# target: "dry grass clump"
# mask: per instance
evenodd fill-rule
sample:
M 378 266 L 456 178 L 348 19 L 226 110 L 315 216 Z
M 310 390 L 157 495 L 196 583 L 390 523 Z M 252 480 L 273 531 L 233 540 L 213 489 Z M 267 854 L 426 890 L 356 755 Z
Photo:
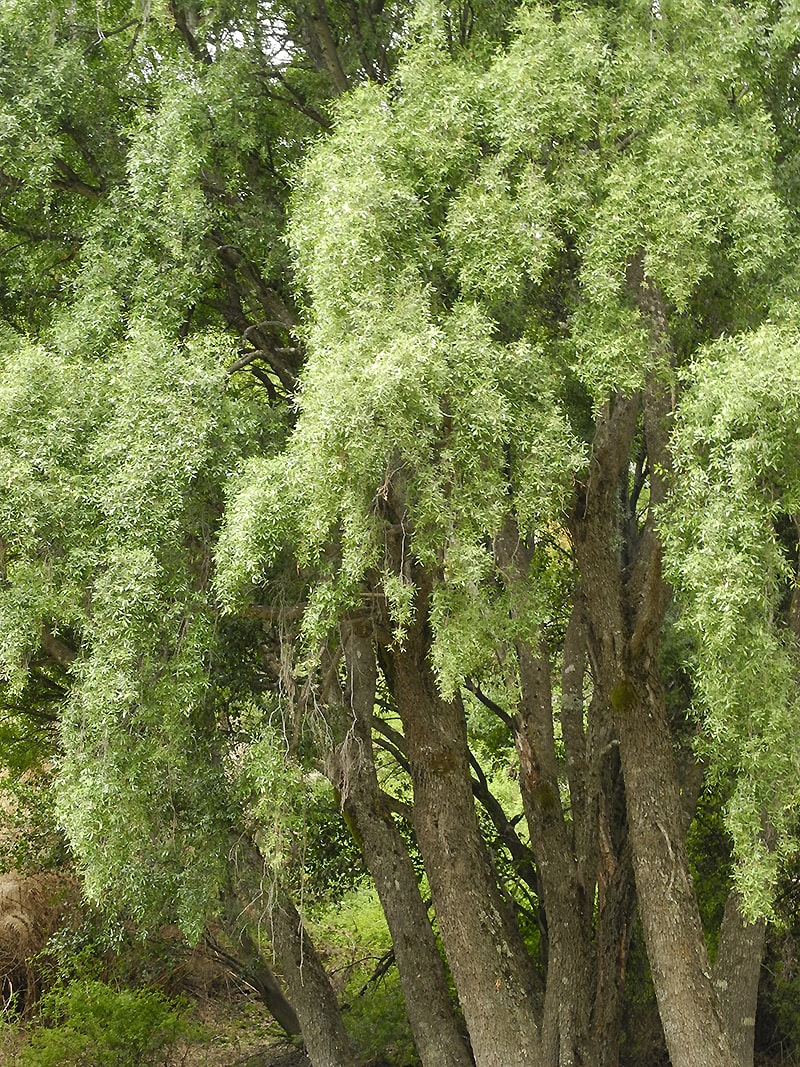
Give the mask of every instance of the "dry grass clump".
M 34 958 L 45 948 L 50 937 L 77 903 L 79 895 L 77 884 L 71 876 L 61 872 L 42 872 L 25 876 L 13 871 L 0 876 L 0 1006 L 5 1012 L 13 1005 L 21 1012 L 28 1010 L 36 1000 L 39 988 L 39 978 Z

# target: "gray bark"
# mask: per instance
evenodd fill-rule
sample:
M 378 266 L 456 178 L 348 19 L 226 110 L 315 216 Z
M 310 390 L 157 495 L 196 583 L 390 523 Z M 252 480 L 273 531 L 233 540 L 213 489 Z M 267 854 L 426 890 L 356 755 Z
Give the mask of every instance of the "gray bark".
M 716 1003 L 696 896 L 689 869 L 679 783 L 657 664 L 659 640 L 668 594 L 661 572 L 660 547 L 652 513 L 641 531 L 619 512 L 621 487 L 626 485 L 631 446 L 642 406 L 649 461 L 653 469 L 650 486 L 651 505 L 663 499 L 664 485 L 658 467 L 668 468 L 666 417 L 669 412 L 669 393 L 655 381 L 639 396 L 617 396 L 598 419 L 593 459 L 586 484 L 580 488 L 572 520 L 573 541 L 582 580 L 592 638 L 597 687 L 611 705 L 620 748 L 638 904 L 663 1028 L 673 1067 L 737 1067 Z M 663 340 L 663 324 L 653 315 L 655 340 Z M 651 286 L 645 295 L 659 307 Z
M 381 796 L 372 755 L 371 724 L 375 699 L 376 669 L 371 639 L 351 632 L 345 644 L 347 679 L 344 697 L 344 738 L 327 758 L 329 776 L 340 794 L 344 808 L 358 838 L 387 919 L 409 1020 L 417 1049 L 424 1067 L 472 1067 L 473 1060 L 459 1027 L 449 993 L 445 971 L 407 849 Z
M 302 1035 L 308 1057 L 314 1067 L 357 1067 L 357 1062 L 350 1046 L 336 998 L 327 975 L 294 905 L 286 893 L 280 887 L 271 913 L 273 944 L 288 986 L 291 998 L 302 1028 Z
M 736 1063 L 718 1007 L 685 844 L 683 812 L 662 695 L 656 690 L 657 679 L 651 678 L 635 687 L 629 679 L 618 684 L 613 695 L 624 775 L 639 909 L 664 1033 L 673 1067 L 735 1067 Z
M 760 972 L 767 924 L 761 919 L 753 923 L 747 921 L 742 913 L 740 896 L 734 890 L 727 899 L 719 940 L 713 974 L 715 991 L 724 1027 L 737 1064 L 741 1067 L 752 1067 L 754 1056 L 755 1019 Z
M 441 698 L 428 660 L 427 603 L 424 578 L 418 584 L 417 616 L 402 649 L 393 650 L 393 690 L 405 731 L 414 787 L 414 825 L 432 890 L 437 919 L 467 1025 L 477 1067 L 503 1067 L 541 1063 L 540 1036 L 534 1017 L 534 980 L 531 965 L 517 927 L 497 887 L 477 821 L 473 799 L 464 710 L 460 700 L 446 701 Z

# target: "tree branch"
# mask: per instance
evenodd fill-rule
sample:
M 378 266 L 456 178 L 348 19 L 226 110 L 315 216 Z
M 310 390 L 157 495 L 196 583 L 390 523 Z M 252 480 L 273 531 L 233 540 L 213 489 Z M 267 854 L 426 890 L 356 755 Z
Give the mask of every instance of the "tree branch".
M 485 774 L 474 754 L 470 751 L 469 756 L 470 764 L 475 774 L 472 783 L 473 794 L 487 813 L 501 840 L 510 853 L 516 872 L 538 897 L 538 879 L 536 874 L 534 854 L 522 841 L 500 803 L 489 788 Z
M 95 202 L 99 200 L 102 190 L 85 182 L 62 158 L 54 158 L 54 165 L 63 176 L 63 180 L 53 179 L 51 184 L 54 188 L 76 193 Z
M 209 65 L 213 62 L 212 57 L 208 51 L 201 48 L 194 34 L 193 30 L 185 13 L 174 0 L 170 0 L 169 7 L 176 27 L 193 57 L 204 64 Z
M 270 93 L 272 98 L 285 103 L 316 123 L 325 129 L 329 129 L 332 124 L 330 119 L 312 105 L 308 103 L 304 96 L 288 81 L 281 71 L 276 68 L 271 73 L 272 77 L 278 80 L 290 95 L 290 99 Z
M 325 64 L 334 86 L 339 93 L 345 93 L 349 87 L 347 78 L 344 72 L 333 36 L 324 0 L 314 0 L 310 16 L 312 27 L 323 56 Z
M 57 636 L 53 632 L 47 625 L 42 625 L 41 640 L 43 650 L 48 657 L 61 666 L 68 666 L 77 658 L 77 651 L 71 646 Z
M 513 717 L 506 712 L 502 707 L 486 695 L 481 689 L 479 685 L 470 678 L 464 679 L 464 688 L 475 696 L 487 709 L 491 711 L 513 732 L 514 726 Z

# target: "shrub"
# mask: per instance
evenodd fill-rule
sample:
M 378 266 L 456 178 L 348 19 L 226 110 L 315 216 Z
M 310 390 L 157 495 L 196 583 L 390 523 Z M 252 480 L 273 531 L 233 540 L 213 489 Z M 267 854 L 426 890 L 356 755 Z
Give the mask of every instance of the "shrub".
M 196 1028 L 188 1021 L 186 1007 L 179 1002 L 171 1002 L 155 990 L 114 989 L 100 981 L 75 980 L 65 985 L 57 985 L 43 996 L 40 1007 L 40 1021 L 45 1024 L 36 1028 L 20 1059 L 22 1067 L 152 1067 L 167 1063 L 169 1049 L 176 1041 L 196 1036 Z

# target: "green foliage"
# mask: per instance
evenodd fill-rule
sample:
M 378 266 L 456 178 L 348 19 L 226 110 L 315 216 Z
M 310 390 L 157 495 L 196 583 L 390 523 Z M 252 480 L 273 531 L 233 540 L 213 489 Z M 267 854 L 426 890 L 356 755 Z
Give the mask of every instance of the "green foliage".
M 685 595 L 686 624 L 696 637 L 704 751 L 719 778 L 738 781 L 727 810 L 739 863 L 737 878 L 754 912 L 767 910 L 777 862 L 790 846 L 797 764 L 795 733 L 793 643 L 774 621 L 789 578 L 785 558 L 772 530 L 775 517 L 793 515 L 796 412 L 792 327 L 766 327 L 703 347 L 710 335 L 758 322 L 767 302 L 767 287 L 788 251 L 789 214 L 775 180 L 778 145 L 762 82 L 761 55 L 776 48 L 759 6 L 632 2 L 586 9 L 529 4 L 518 12 L 507 40 L 489 57 L 451 52 L 437 9 L 421 9 L 417 36 L 389 86 L 367 85 L 338 106 L 334 134 L 314 147 L 295 184 L 288 233 L 308 308 L 305 336 L 308 350 L 296 425 L 283 456 L 251 463 L 233 490 L 219 546 L 218 591 L 229 606 L 269 577 L 288 548 L 311 578 L 303 631 L 313 651 L 360 600 L 366 585 L 384 595 L 399 643 L 416 607 L 412 559 L 436 576 L 431 601 L 433 657 L 443 692 L 452 696 L 466 675 L 492 675 L 505 647 L 557 619 L 570 562 L 554 552 L 572 479 L 581 477 L 588 456 L 571 427 L 586 425 L 585 396 L 599 408 L 617 391 L 633 392 L 654 375 L 673 381 L 680 360 L 693 360 L 693 384 L 677 430 L 676 505 L 665 527 L 671 578 Z M 511 523 L 534 549 L 532 589 L 498 567 L 493 546 Z M 646 307 L 656 293 L 682 347 L 674 352 L 661 340 Z M 770 419 L 769 438 L 720 425 L 731 403 L 731 419 Z M 763 846 L 761 814 L 774 813 L 781 843 L 776 852 Z M 724 309 L 717 298 L 723 285 L 734 294 Z
M 413 604 L 402 564 L 409 554 L 442 572 L 447 609 L 437 615 L 437 664 L 447 690 L 480 660 L 478 628 L 468 622 L 470 595 L 448 638 L 453 604 L 493 573 L 488 548 L 511 510 L 523 535 L 537 535 L 558 519 L 570 473 L 580 470 L 585 456 L 570 433 L 560 391 L 567 360 L 599 404 L 613 387 L 636 388 L 649 368 L 664 360 L 623 288 L 626 264 L 640 256 L 647 275 L 680 310 L 711 268 L 711 251 L 723 246 L 737 273 L 757 276 L 780 250 L 785 216 L 771 187 L 773 142 L 767 117 L 752 93 L 730 104 L 730 82 L 760 31 L 753 19 L 733 13 L 712 64 L 704 61 L 712 26 L 696 8 L 668 7 L 656 27 L 646 5 L 630 4 L 622 14 L 569 12 L 557 21 L 539 5 L 520 12 L 510 44 L 486 69 L 448 57 L 440 37 L 423 36 L 400 65 L 393 88 L 366 87 L 351 95 L 338 109 L 336 132 L 311 154 L 295 190 L 290 235 L 302 281 L 311 297 L 300 421 L 284 461 L 252 467 L 234 495 L 220 546 L 220 591 L 229 601 L 247 581 L 261 577 L 289 538 L 302 564 L 316 564 L 331 549 L 313 593 L 305 626 L 312 646 L 356 595 L 362 577 L 379 573 L 400 637 Z M 583 255 L 577 291 L 556 309 L 545 295 L 576 247 Z M 389 550 L 385 518 L 402 528 L 399 558 Z M 524 298 L 522 318 L 512 309 Z
M 335 797 L 319 783 L 312 802 L 305 811 L 305 839 L 303 857 L 303 870 L 304 878 L 303 895 L 312 905 L 319 901 L 339 900 L 347 893 L 368 883 L 369 878 L 359 846 L 339 807 Z
M 264 89 L 261 26 L 255 4 L 206 14 L 196 40 L 220 57 L 213 65 L 195 62 L 167 4 L 36 4 L 15 0 L 0 12 L 3 70 L 0 74 L 0 312 L 4 321 L 0 349 L 0 677 L 5 701 L 33 711 L 46 694 L 45 714 L 59 725 L 47 737 L 47 755 L 56 757 L 57 817 L 87 878 L 88 892 L 130 907 L 140 920 L 179 916 L 196 935 L 226 875 L 227 838 L 234 816 L 223 775 L 210 664 L 216 654 L 215 607 L 209 588 L 214 533 L 222 506 L 222 487 L 246 455 L 280 432 L 281 418 L 224 371 L 241 355 L 241 331 L 225 332 L 226 314 L 208 306 L 224 268 L 217 252 L 254 233 L 252 201 L 257 198 L 260 236 L 252 248 L 254 271 L 283 271 L 286 257 L 277 239 L 287 163 L 309 132 L 307 119 L 283 117 L 277 148 L 275 106 Z M 54 665 L 40 655 L 44 629 L 67 649 L 54 686 L 42 682 Z M 251 290 L 232 300 L 233 313 L 250 314 Z M 20 755 L 24 728 L 8 741 Z
M 445 693 L 452 693 L 464 675 L 486 669 L 500 642 L 514 640 L 507 606 L 492 587 L 495 564 L 486 548 L 512 513 L 522 534 L 543 540 L 548 523 L 558 523 L 566 478 L 580 471 L 583 455 L 569 435 L 558 380 L 567 359 L 598 405 L 615 389 L 635 390 L 652 370 L 672 373 L 625 279 L 635 264 L 679 316 L 723 260 L 738 279 L 763 279 L 785 249 L 786 213 L 773 187 L 775 143 L 770 117 L 753 86 L 763 31 L 757 10 L 726 9 L 725 26 L 698 4 L 626 5 L 619 11 L 568 12 L 557 21 L 538 4 L 521 11 L 510 44 L 484 72 L 443 58 L 435 43 L 421 43 L 399 67 L 395 91 L 370 90 L 350 99 L 333 136 L 310 157 L 296 193 L 291 234 L 302 278 L 314 298 L 300 424 L 289 446 L 295 471 L 315 457 L 301 479 L 311 505 L 297 497 L 308 562 L 359 521 L 360 537 L 342 542 L 337 591 L 317 613 L 310 632 L 345 605 L 352 580 L 378 570 L 400 634 L 412 602 L 401 566 L 383 548 L 390 535 L 362 516 L 381 514 L 381 500 L 400 502 L 390 519 L 403 527 L 403 548 L 442 576 L 433 598 L 434 658 Z M 690 592 L 689 625 L 702 632 L 700 686 L 707 708 L 703 742 L 717 773 L 738 778 L 727 816 L 740 858 L 738 882 L 754 911 L 766 910 L 778 857 L 788 849 L 798 748 L 780 740 L 794 736 L 793 666 L 772 618 L 788 575 L 770 530 L 777 478 L 785 484 L 782 514 L 793 514 L 794 436 L 800 421 L 792 399 L 797 358 L 790 327 L 774 333 L 767 327 L 738 342 L 722 342 L 696 358 L 696 386 L 682 419 L 720 438 L 721 390 L 759 420 L 781 413 L 769 437 L 729 446 L 725 430 L 710 464 L 732 463 L 721 478 L 681 470 L 679 509 L 692 533 L 674 553 L 673 579 Z M 581 254 L 575 285 L 556 310 L 546 298 L 548 279 L 562 270 L 575 249 Z M 517 617 L 529 633 L 548 616 L 548 605 L 531 598 Z M 763 846 L 762 812 L 775 813 L 782 843 L 776 852 Z M 423 104 L 444 125 L 428 155 L 411 146 L 432 144 L 421 118 Z M 504 312 L 525 293 L 526 318 Z M 721 353 L 739 349 L 738 370 Z M 530 484 L 545 471 L 550 484 Z
M 778 530 L 783 516 L 795 516 L 800 498 L 800 366 L 796 328 L 791 322 L 768 326 L 745 338 L 720 340 L 693 370 L 692 385 L 676 429 L 676 485 L 680 485 L 663 523 L 670 577 L 684 600 L 683 621 L 697 645 L 696 681 L 704 727 L 700 744 L 718 777 L 738 782 L 728 804 L 728 824 L 739 860 L 736 879 L 752 912 L 768 911 L 778 864 L 790 850 L 797 807 L 797 649 L 783 605 L 795 582 Z M 763 836 L 766 811 L 780 835 L 778 849 L 767 849 Z
M 399 1067 L 416 1067 L 420 1063 L 406 1015 L 403 995 L 396 969 L 392 969 L 364 993 L 360 992 L 349 1005 L 345 1018 L 346 1025 L 353 1049 L 362 1062 L 367 1062 L 379 1056 L 381 1062 Z
M 164 1064 L 169 1061 L 170 1049 L 176 1042 L 196 1035 L 196 1031 L 188 1021 L 185 1006 L 172 1003 L 155 990 L 116 990 L 100 981 L 77 980 L 63 986 L 57 986 L 44 995 L 40 1003 L 40 1019 L 45 1024 L 34 1029 L 28 1045 L 21 1053 L 20 1062 L 25 1067 L 74 1067 L 91 1064 L 95 1067 L 135 1067 Z
M 692 824 L 689 831 L 687 842 L 704 930 L 712 956 L 714 955 L 727 898 L 730 892 L 732 879 L 731 848 L 731 839 L 726 829 L 723 815 L 725 806 L 720 797 L 706 791 L 700 797 Z
M 668 567 L 695 657 L 699 746 L 718 782 L 734 782 L 727 817 L 750 910 L 764 912 L 797 815 L 797 647 L 787 619 L 796 562 L 785 531 L 798 510 L 798 348 L 794 321 L 797 178 L 797 6 L 677 0 L 542 4 L 422 5 L 408 24 L 403 3 L 385 4 L 359 35 L 356 5 L 329 4 L 350 83 L 376 76 L 329 107 L 324 67 L 304 5 L 220 2 L 196 5 L 10 1 L 0 9 L 0 676 L 7 708 L 43 709 L 58 729 L 3 728 L 0 743 L 16 770 L 47 756 L 56 764 L 56 812 L 94 899 L 114 897 L 144 923 L 175 914 L 196 937 L 228 877 L 230 830 L 253 830 L 276 869 L 309 862 L 336 890 L 344 884 L 318 840 L 341 822 L 305 762 L 268 717 L 274 707 L 253 630 L 237 637 L 218 615 L 277 588 L 304 602 L 303 635 L 311 661 L 350 610 L 383 601 L 399 644 L 418 610 L 417 563 L 431 575 L 432 660 L 447 697 L 472 675 L 512 708 L 517 696 L 514 642 L 559 634 L 575 583 L 565 515 L 592 459 L 592 414 L 657 378 L 687 389 L 676 418 L 674 502 L 661 513 Z M 497 548 L 503 537 L 523 541 L 532 563 L 522 578 Z M 676 344 L 666 345 L 645 305 L 657 296 Z M 247 386 L 231 376 L 244 355 L 264 371 Z M 89 1017 L 87 998 L 66 1004 L 58 1019 Z M 761 836 L 765 811 L 780 831 L 775 852 Z M 397 1018 L 390 989 L 376 1015 Z M 46 655 L 46 636 L 63 643 L 61 658 Z M 292 410 L 277 414 L 275 401 L 290 393 Z M 332 135 L 310 141 L 332 119 Z
M 220 486 L 247 437 L 258 431 L 259 411 L 233 404 L 225 392 L 222 368 L 231 358 L 229 341 L 213 333 L 176 346 L 148 323 L 139 322 L 98 361 L 37 346 L 8 334 L 5 339 L 3 388 L 0 397 L 0 467 L 9 486 L 0 509 L 7 583 L 0 597 L 0 658 L 10 693 L 22 701 L 36 692 L 30 664 L 44 625 L 56 624 L 71 635 L 79 654 L 64 680 L 59 727 L 58 817 L 80 862 L 91 872 L 86 887 L 95 898 L 113 884 L 117 901 L 128 901 L 145 915 L 168 900 L 187 925 L 201 923 L 224 876 L 229 811 L 211 748 L 214 738 L 207 660 L 215 639 L 207 590 L 211 533 L 221 504 Z
M 324 907 L 368 878 L 359 847 L 347 825 L 332 786 L 315 766 L 315 747 L 306 729 L 296 736 L 292 725 L 285 721 L 277 707 L 252 703 L 229 707 L 229 714 L 235 720 L 236 740 L 226 755 L 226 778 L 243 827 L 257 844 L 266 866 L 261 879 L 280 879 L 284 887 L 296 887 L 308 907 Z

